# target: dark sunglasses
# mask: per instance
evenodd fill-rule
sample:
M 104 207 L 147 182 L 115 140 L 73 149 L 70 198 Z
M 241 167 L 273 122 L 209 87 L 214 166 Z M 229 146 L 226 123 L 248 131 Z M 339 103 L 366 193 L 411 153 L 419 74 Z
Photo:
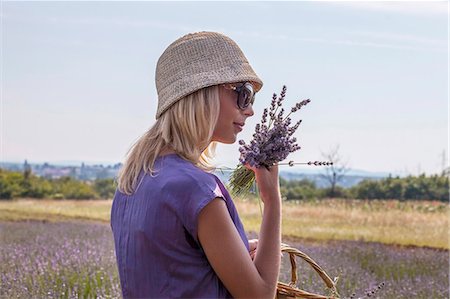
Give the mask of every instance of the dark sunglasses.
M 242 110 L 244 110 L 251 104 L 253 105 L 255 98 L 255 93 L 253 87 L 253 85 L 249 82 L 244 82 L 246 83 L 228 84 L 224 84 L 225 88 L 233 90 L 238 93 L 237 102 L 238 107 Z

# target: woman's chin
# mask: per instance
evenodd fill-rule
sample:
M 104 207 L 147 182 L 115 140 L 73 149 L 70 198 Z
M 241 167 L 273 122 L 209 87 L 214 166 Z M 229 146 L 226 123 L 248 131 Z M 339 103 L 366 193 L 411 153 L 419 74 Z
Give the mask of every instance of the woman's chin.
M 215 140 L 217 141 L 224 144 L 234 144 L 236 142 L 237 138 L 237 136 L 236 135 L 232 136 L 234 137 L 222 138 L 219 140 Z
M 235 131 L 231 131 L 229 132 L 224 132 L 221 134 L 214 134 L 212 138 L 211 137 L 211 141 L 219 142 L 225 144 L 232 144 L 236 142 L 238 137 L 238 133 L 240 133 Z
M 236 138 L 233 140 L 228 140 L 221 142 L 224 144 L 234 144 L 236 142 Z

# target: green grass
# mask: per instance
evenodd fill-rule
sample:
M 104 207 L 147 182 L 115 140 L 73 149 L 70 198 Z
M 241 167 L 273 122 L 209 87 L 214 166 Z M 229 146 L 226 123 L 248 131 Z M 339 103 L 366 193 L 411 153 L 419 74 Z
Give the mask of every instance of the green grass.
M 395 200 L 385 201 L 333 200 L 324 200 L 320 201 L 296 202 L 283 202 L 283 236 L 321 241 L 332 240 L 359 240 L 389 244 L 424 246 L 449 249 L 449 206 L 445 203 L 427 201 L 415 202 L 400 202 Z M 72 219 L 82 219 L 108 222 L 110 216 L 111 200 L 43 200 L 22 199 L 11 201 L 0 201 L 0 221 L 13 221 L 34 220 L 57 221 Z M 247 231 L 259 231 L 261 216 L 257 201 L 236 199 L 236 205 L 243 223 Z
M 110 218 L 111 200 L 52 200 L 18 199 L 20 200 L 6 201 L 0 201 L 0 220 L 5 221 L 41 220 L 52 221 L 58 221 L 74 219 L 80 219 L 108 222 Z
M 449 249 L 449 205 L 445 203 L 430 201 L 417 201 L 401 202 L 396 200 L 382 201 L 338 200 L 329 200 L 298 202 L 283 202 L 283 221 L 282 228 L 284 237 L 300 238 L 319 241 L 338 240 L 358 240 L 388 244 L 420 246 Z M 247 230 L 259 231 L 261 217 L 258 204 L 253 200 L 236 202 L 244 225 Z

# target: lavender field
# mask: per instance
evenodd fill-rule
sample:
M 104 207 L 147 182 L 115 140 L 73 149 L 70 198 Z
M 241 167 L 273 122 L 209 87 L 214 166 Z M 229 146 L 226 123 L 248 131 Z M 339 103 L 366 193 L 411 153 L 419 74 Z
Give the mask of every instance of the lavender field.
M 46 222 L 31 221 L 27 222 L 0 222 L 0 298 L 120 298 L 120 290 L 115 261 L 112 236 L 108 225 L 103 223 L 89 222 Z M 449 250 L 439 250 L 426 248 L 389 246 L 380 244 L 349 241 L 336 241 L 324 243 L 315 243 L 283 240 L 308 254 L 320 264 L 331 277 L 339 276 L 338 289 L 342 298 L 359 297 L 382 298 L 449 298 Z M 299 284 L 302 289 L 325 294 L 320 278 L 304 263 L 299 260 Z M 285 255 L 280 279 L 287 282 L 290 276 L 290 268 Z M 256 237 L 253 233 L 248 237 Z M 370 293 L 376 289 L 375 294 Z

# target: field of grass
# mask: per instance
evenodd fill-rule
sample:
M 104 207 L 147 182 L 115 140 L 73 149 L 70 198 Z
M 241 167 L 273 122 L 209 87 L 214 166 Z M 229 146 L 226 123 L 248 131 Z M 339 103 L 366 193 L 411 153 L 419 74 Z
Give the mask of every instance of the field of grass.
M 106 222 L 110 219 L 111 200 L 55 200 L 17 199 L 19 200 L 7 201 L 0 201 L 0 221 L 42 220 L 51 221 L 57 221 L 73 219 L 78 219 L 93 220 Z
M 337 200 L 323 200 L 308 202 L 284 202 L 283 207 L 283 236 L 289 237 L 317 240 L 345 240 L 375 242 L 390 244 L 421 246 L 449 249 L 449 205 L 441 202 L 400 202 L 395 200 L 383 201 Z M 242 220 L 247 230 L 258 231 L 261 216 L 258 205 L 250 201 L 239 201 L 238 210 L 242 216 Z
M 449 207 L 447 203 L 433 202 L 367 201 L 351 200 L 324 200 L 320 201 L 296 202 L 285 202 L 283 208 L 283 236 L 290 239 L 300 238 L 320 241 L 327 240 L 344 240 L 378 242 L 388 244 L 423 246 L 438 248 L 449 249 Z M 55 221 L 74 219 L 82 219 L 109 222 L 111 200 L 45 200 L 21 199 L 12 201 L 0 201 L 0 221 L 40 220 Z M 247 231 L 258 231 L 261 219 L 259 204 L 254 200 L 247 200 L 237 199 L 235 203 Z

